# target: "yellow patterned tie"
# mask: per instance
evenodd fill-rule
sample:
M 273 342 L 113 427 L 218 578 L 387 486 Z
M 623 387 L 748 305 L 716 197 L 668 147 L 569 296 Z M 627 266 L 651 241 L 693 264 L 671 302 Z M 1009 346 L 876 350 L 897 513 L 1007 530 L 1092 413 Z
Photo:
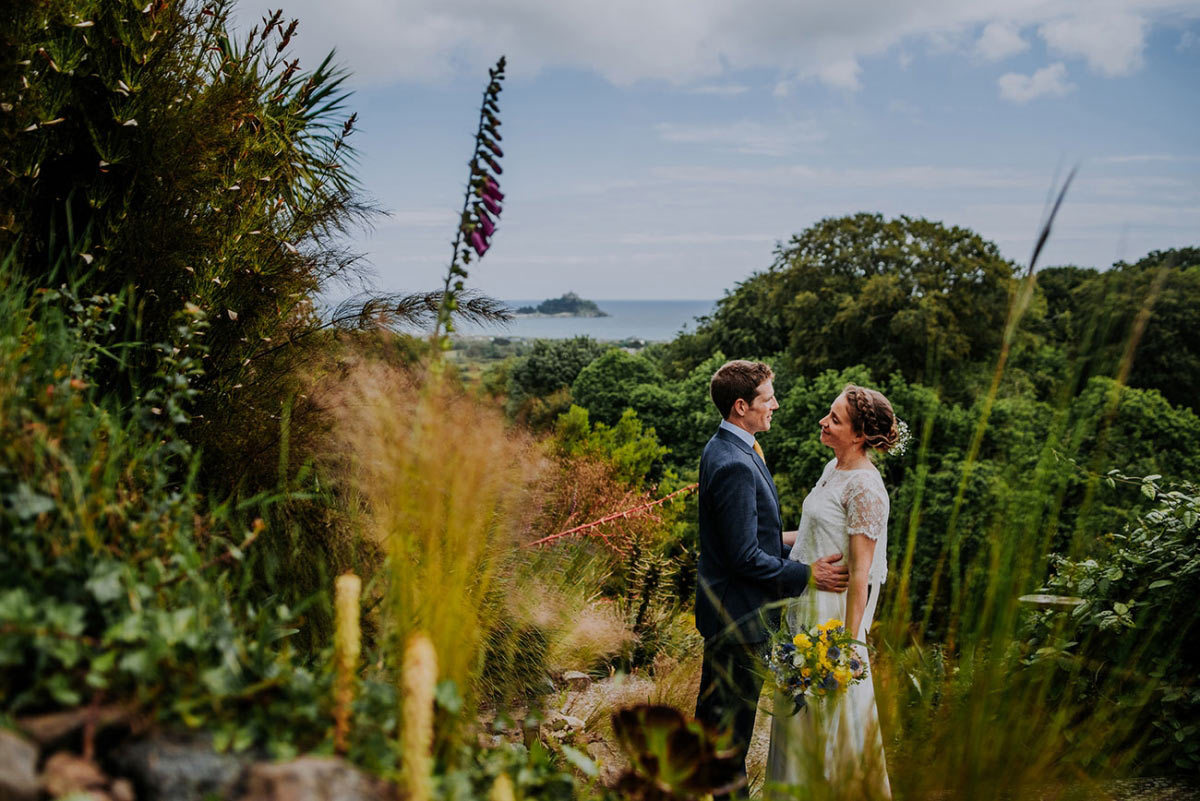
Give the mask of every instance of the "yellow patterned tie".
M 765 456 L 763 450 L 757 440 L 753 440 L 753 449 L 763 461 L 765 465 Z

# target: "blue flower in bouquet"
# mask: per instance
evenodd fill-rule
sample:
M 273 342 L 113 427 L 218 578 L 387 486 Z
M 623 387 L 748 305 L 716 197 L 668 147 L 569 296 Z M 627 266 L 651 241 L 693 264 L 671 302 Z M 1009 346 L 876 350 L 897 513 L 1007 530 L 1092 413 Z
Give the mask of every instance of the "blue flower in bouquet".
M 839 686 L 839 684 L 833 673 L 827 673 L 822 683 L 823 690 L 824 689 L 831 692 L 837 690 Z
M 841 652 L 839 648 L 835 645 L 831 645 L 827 651 L 827 657 L 830 662 L 834 662 L 840 658 Z

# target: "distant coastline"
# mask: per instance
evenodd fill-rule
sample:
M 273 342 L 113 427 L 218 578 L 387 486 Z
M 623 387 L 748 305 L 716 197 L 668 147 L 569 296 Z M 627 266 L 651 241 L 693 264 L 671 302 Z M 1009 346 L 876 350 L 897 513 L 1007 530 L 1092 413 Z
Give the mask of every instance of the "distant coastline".
M 568 292 L 558 298 L 546 300 L 536 306 L 523 306 L 514 310 L 514 316 L 521 318 L 543 318 L 547 317 L 570 318 L 590 318 L 609 317 L 608 313 L 600 309 L 594 301 L 584 299 L 573 292 Z
M 716 305 L 716 300 L 647 300 L 597 299 L 597 304 L 609 315 L 604 317 L 548 316 L 540 315 L 515 316 L 505 323 L 461 321 L 456 327 L 456 336 L 486 336 L 513 339 L 558 339 L 589 336 L 599 341 L 620 342 L 635 338 L 650 342 L 664 342 L 672 340 L 684 329 L 696 330 L 696 318 L 711 315 Z M 541 300 L 511 298 L 503 300 L 510 309 L 539 305 Z

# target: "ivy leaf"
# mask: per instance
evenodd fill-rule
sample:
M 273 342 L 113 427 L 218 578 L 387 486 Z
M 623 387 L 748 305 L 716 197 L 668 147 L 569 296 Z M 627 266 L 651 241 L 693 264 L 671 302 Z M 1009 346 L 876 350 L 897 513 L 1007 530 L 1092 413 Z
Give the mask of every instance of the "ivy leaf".
M 123 594 L 120 580 L 122 568 L 118 562 L 108 562 L 101 565 L 93 571 L 92 575 L 85 584 L 85 588 L 101 603 L 108 603 L 116 600 Z
M 8 494 L 6 498 L 10 507 L 17 516 L 23 521 L 31 520 L 41 514 L 53 511 L 55 507 L 53 499 L 37 492 L 30 488 L 26 482 L 20 482 L 14 492 Z

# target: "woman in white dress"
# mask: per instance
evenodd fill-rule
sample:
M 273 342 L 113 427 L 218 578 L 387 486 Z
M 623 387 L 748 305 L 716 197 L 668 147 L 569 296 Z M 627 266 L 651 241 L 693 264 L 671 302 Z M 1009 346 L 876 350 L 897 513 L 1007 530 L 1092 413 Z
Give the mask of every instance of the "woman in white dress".
M 872 622 L 880 588 L 887 574 L 886 542 L 889 499 L 879 473 L 870 459 L 870 452 L 885 452 L 895 446 L 899 438 L 892 406 L 881 393 L 849 384 L 820 421 L 820 441 L 833 450 L 836 457 L 825 466 L 821 478 L 804 500 L 800 529 L 784 534 L 785 543 L 795 538 L 790 558 L 808 563 L 818 555 L 841 552 L 849 566 L 850 582 L 845 594 L 810 589 L 787 603 L 786 620 L 793 631 L 802 624 L 812 628 L 831 619 L 841 620 L 855 639 L 863 642 Z M 868 666 L 868 678 L 833 698 L 813 699 L 806 708 L 793 716 L 791 700 L 777 695 L 767 763 L 767 797 L 887 799 L 891 796 L 866 648 L 858 647 L 859 656 Z

